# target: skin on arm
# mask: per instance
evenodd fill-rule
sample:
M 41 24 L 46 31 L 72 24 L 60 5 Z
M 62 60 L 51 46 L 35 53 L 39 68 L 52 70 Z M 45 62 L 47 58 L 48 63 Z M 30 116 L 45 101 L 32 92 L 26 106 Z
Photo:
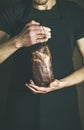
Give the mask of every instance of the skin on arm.
M 13 44 L 14 42 L 15 41 L 11 39 L 10 41 L 9 38 L 10 40 L 10 35 L 5 32 L 1 31 L 0 32 L 0 63 L 2 63 L 4 61 L 12 54 L 18 49 L 16 48 L 15 48 Z
M 41 26 L 40 23 L 37 22 L 33 20 L 34 21 L 32 21 L 26 25 L 25 26 L 21 32 L 16 36 L 10 39 L 9 39 L 10 37 L 6 32 L 0 31 L 0 63 L 4 62 L 7 58 L 19 49 L 23 47 L 28 47 L 38 43 L 44 42 L 48 41 L 49 38 L 51 38 L 51 32 L 50 34 L 51 29 L 47 27 Z
M 49 87 L 44 86 L 46 87 L 40 87 L 36 85 L 35 84 L 33 81 L 30 81 L 30 83 L 25 85 L 34 93 L 44 93 L 42 94 L 57 90 L 63 88 L 69 87 L 80 83 L 83 82 L 84 82 L 84 66 L 82 67 L 78 70 L 77 70 L 71 74 L 59 80 L 57 80 L 57 79 L 50 83 Z M 84 64 L 84 38 L 77 40 L 77 45 L 78 47 L 83 60 L 83 66 Z
M 83 66 L 78 70 L 74 72 L 74 73 L 70 75 L 65 78 L 64 78 L 60 81 L 64 80 L 68 81 L 65 87 L 73 85 L 78 84 L 82 82 L 84 82 L 84 38 L 82 38 L 76 41 L 77 43 L 78 48 L 80 53 L 82 57 Z

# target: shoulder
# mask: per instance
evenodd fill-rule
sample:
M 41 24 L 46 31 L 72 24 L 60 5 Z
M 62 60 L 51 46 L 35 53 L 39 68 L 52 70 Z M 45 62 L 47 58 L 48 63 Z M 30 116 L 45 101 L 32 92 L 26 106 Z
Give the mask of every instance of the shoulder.
M 14 26 L 16 26 L 22 18 L 26 9 L 26 7 L 25 3 L 17 3 L 19 4 L 14 4 L 10 6 L 8 6 L 4 9 L 5 8 L 1 9 L 0 10 L 0 30 L 2 30 L 10 34 L 11 34 L 12 30 L 12 27 L 14 31 Z
M 69 26 L 73 26 L 72 27 L 74 31 L 75 37 L 76 39 L 80 39 L 80 38 L 84 37 L 84 8 L 82 7 L 78 4 L 74 2 L 64 1 L 64 14 L 65 16 L 68 20 Z
M 80 17 L 83 17 L 84 19 L 84 8 L 82 7 L 78 4 L 74 2 L 63 0 L 58 0 L 60 9 L 60 11 L 63 17 L 67 17 L 65 18 L 71 19 L 75 21 L 77 20 L 75 19 L 79 19 L 78 18 L 80 19 Z
M 63 0 L 63 5 L 66 11 L 69 11 L 69 13 L 73 13 L 77 14 L 79 12 L 83 12 L 84 10 L 84 8 L 77 3 L 75 2 Z
M 16 4 L 10 5 L 5 8 L 0 9 L 0 16 L 3 17 L 1 16 L 6 16 L 12 18 L 13 18 L 17 17 L 18 19 L 18 15 L 20 18 L 21 14 L 22 16 L 26 8 L 26 4 L 21 2 L 22 3 L 18 3 Z

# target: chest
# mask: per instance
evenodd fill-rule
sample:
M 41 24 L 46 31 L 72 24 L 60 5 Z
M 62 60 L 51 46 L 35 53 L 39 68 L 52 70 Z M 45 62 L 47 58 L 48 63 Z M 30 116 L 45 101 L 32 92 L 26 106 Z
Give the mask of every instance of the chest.
M 71 24 L 70 20 L 66 19 L 61 19 L 59 13 L 54 11 L 52 12 L 40 12 L 33 10 L 35 11 L 31 10 L 33 11 L 25 18 L 27 18 L 25 23 L 23 20 L 23 22 L 21 21 L 18 28 L 17 29 L 17 33 L 22 30 L 23 27 L 32 20 L 34 20 L 38 22 L 40 22 L 41 25 L 46 26 L 50 28 L 51 28 L 51 35 L 52 35 L 50 40 L 47 43 L 50 49 L 53 61 L 52 63 L 54 71 L 55 69 L 56 71 L 56 73 L 58 77 L 60 77 L 59 74 L 62 75 L 64 75 L 64 71 L 62 70 L 66 70 L 66 74 L 67 72 L 71 72 L 72 64 L 73 49 L 75 41 L 74 43 L 73 23 Z M 22 63 L 20 64 L 23 64 L 24 59 L 28 61 L 28 67 L 30 62 L 31 65 L 31 55 L 29 56 L 30 51 L 31 53 L 31 46 L 30 48 L 22 50 L 23 51 L 17 52 L 18 59 L 20 60 L 16 60 Z M 66 69 L 67 67 L 67 71 Z M 70 71 L 69 69 L 70 67 Z M 57 72 L 58 70 L 58 74 Z

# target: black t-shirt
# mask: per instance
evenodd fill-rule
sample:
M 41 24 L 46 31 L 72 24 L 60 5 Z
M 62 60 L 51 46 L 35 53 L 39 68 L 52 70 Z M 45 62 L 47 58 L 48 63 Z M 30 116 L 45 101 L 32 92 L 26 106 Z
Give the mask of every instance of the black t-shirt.
M 7 9 L 0 14 L 0 30 L 2 30 L 10 34 L 11 36 L 12 37 L 16 35 L 22 30 L 25 25 L 26 24 L 32 20 L 32 19 L 38 21 L 43 25 L 48 26 L 51 28 L 52 32 L 52 38 L 46 43 L 49 45 L 52 55 L 53 63 L 53 67 L 55 78 L 59 79 L 73 72 L 73 65 L 72 60 L 73 52 L 76 40 L 77 40 L 84 37 L 84 9 L 72 2 L 66 2 L 59 0 L 55 6 L 50 10 L 45 10 L 43 11 L 32 8 L 32 6 L 27 5 L 23 4 L 11 7 Z M 25 48 L 23 48 L 18 51 L 13 55 L 11 56 L 14 58 L 13 69 L 14 70 L 12 73 L 13 78 L 11 79 L 12 83 L 15 84 L 16 87 L 18 82 L 19 86 L 23 86 L 25 84 L 24 83 L 33 78 L 32 76 L 31 59 L 31 52 L 34 47 L 33 45 L 33 47 Z
M 8 9 L 7 9 L 0 14 L 0 30 L 2 30 L 10 34 L 11 36 L 12 37 L 18 34 L 27 23 L 33 19 L 34 20 L 38 21 L 43 25 L 50 27 L 52 31 L 52 37 L 47 43 L 51 51 L 53 62 L 53 64 L 52 62 L 55 78 L 59 79 L 64 77 L 73 72 L 73 64 L 72 60 L 73 52 L 76 40 L 77 40 L 84 37 L 84 9 L 77 5 L 72 2 L 65 2 L 62 0 L 58 0 L 56 5 L 50 10 L 45 10 L 43 11 L 32 8 L 27 8 L 27 5 L 20 5 L 14 6 Z M 65 124 L 69 124 L 69 128 L 79 130 L 78 125 L 77 127 L 78 122 L 74 122 L 74 120 L 76 121 L 80 121 L 76 119 L 78 119 L 77 110 L 77 102 L 76 91 L 75 87 L 72 87 L 68 88 L 49 93 L 45 95 L 40 95 L 39 99 L 40 103 L 39 108 L 41 109 L 39 110 L 40 116 L 40 121 L 39 121 L 42 128 L 42 130 L 55 130 L 61 128 L 61 130 L 66 129 L 64 130 L 68 129 L 68 125 Z M 32 106 L 29 108 L 32 112 L 33 110 L 32 103 L 30 102 L 32 98 L 33 103 L 37 102 L 37 97 L 35 100 L 35 96 L 32 96 L 32 94 L 24 85 L 27 81 L 33 78 L 32 74 L 31 55 L 32 50 L 38 45 L 34 45 L 34 46 L 26 48 L 23 48 L 19 50 L 14 54 L 12 55 L 13 61 L 13 69 L 10 82 L 11 82 L 10 90 L 14 92 L 22 92 L 24 91 L 28 93 L 28 99 L 30 103 L 29 106 Z
M 38 10 L 34 8 L 31 6 L 23 4 L 15 5 L 5 10 L 0 13 L 0 30 L 2 30 L 6 32 L 11 35 L 11 37 L 15 36 L 16 35 L 22 30 L 25 25 L 26 24 L 32 20 L 34 20 L 39 21 L 42 25 L 50 27 L 52 31 L 52 37 L 47 43 L 49 46 L 51 51 L 53 62 L 53 67 L 55 78 L 59 79 L 64 77 L 73 72 L 73 65 L 72 60 L 73 52 L 76 40 L 77 40 L 84 37 L 84 9 L 76 4 L 72 2 L 67 2 L 60 0 L 58 0 L 56 5 L 50 10 Z M 15 89 L 15 85 L 17 88 L 17 84 L 19 84 L 19 87 L 22 89 L 24 85 L 28 80 L 33 79 L 32 73 L 31 56 L 32 49 L 38 45 L 26 48 L 23 48 L 19 50 L 14 54 L 12 55 L 13 63 L 11 79 L 10 81 L 11 81 Z
M 30 11 L 31 5 L 29 5 L 29 3 L 25 5 L 23 2 L 23 4 L 21 3 L 20 5 L 20 3 L 16 5 L 15 4 L 11 6 L 8 7 L 10 8 L 5 8 L 7 9 L 1 11 L 0 14 L 0 30 L 1 30 L 5 31 L 11 35 L 15 34 L 16 35 L 15 29 L 15 27 L 17 31 L 17 27 L 19 27 L 19 29 L 21 28 L 17 25 L 19 25 L 19 21 L 20 23 L 23 22 L 23 27 L 27 22 L 28 24 L 28 19 Z M 73 26 L 74 30 L 74 32 L 73 32 L 77 40 L 78 39 L 82 37 L 84 37 L 84 25 L 83 27 L 84 19 L 84 9 L 75 3 L 73 2 L 69 2 L 60 0 L 56 3 L 58 3 L 58 8 L 59 12 L 58 12 L 60 16 L 57 16 L 63 18 L 64 18 L 66 22 L 66 19 L 65 18 L 69 19 L 68 20 L 68 25 L 69 23 L 68 27 L 71 26 Z M 42 12 L 46 12 L 48 11 L 44 11 Z M 55 13 L 57 14 L 56 11 Z

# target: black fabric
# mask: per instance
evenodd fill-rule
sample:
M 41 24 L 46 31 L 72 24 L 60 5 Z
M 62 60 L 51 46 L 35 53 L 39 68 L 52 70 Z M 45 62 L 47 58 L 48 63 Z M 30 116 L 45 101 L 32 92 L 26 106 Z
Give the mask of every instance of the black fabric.
M 36 130 L 34 129 L 41 130 L 68 130 L 81 130 L 78 107 L 77 96 L 76 88 L 75 86 L 68 88 L 49 93 L 44 95 L 40 94 L 35 95 L 29 90 L 25 87 L 25 83 L 29 81 L 27 80 L 33 79 L 32 73 L 31 58 L 31 53 L 33 49 L 39 46 L 40 45 L 36 45 L 27 48 L 23 48 L 19 50 L 14 54 L 12 55 L 13 61 L 12 71 L 10 81 L 9 93 L 7 105 L 7 120 L 6 125 L 7 123 L 6 130 L 13 130 Z M 25 5 L 15 6 L 10 9 L 7 10 L 0 15 L 0 26 L 1 30 L 8 32 L 11 36 L 12 37 L 19 33 L 25 25 L 26 24 L 32 20 L 32 19 L 38 21 L 43 25 L 50 27 L 52 31 L 52 37 L 47 43 L 51 51 L 53 62 L 53 67 L 55 78 L 59 79 L 64 77 L 68 75 L 74 71 L 73 68 L 73 64 L 72 59 L 75 42 L 78 39 L 84 37 L 84 24 L 83 26 L 84 17 L 83 13 L 80 13 L 81 11 L 84 12 L 79 6 L 71 2 L 64 2 L 63 0 L 59 0 L 56 5 L 51 9 L 53 10 L 48 10 L 40 11 L 31 7 L 31 9 L 27 8 L 28 5 Z
M 63 17 L 68 18 L 68 21 L 69 19 L 71 23 L 70 24 L 69 22 L 70 28 L 73 23 L 73 26 L 72 27 L 74 28 L 73 32 L 75 36 L 75 40 L 77 40 L 83 37 L 84 37 L 84 24 L 83 26 L 84 20 L 84 8 L 80 7 L 79 5 L 74 2 L 69 2 L 71 1 L 67 2 L 69 1 L 66 2 L 59 0 L 58 3 L 60 13 L 62 18 L 65 18 Z

